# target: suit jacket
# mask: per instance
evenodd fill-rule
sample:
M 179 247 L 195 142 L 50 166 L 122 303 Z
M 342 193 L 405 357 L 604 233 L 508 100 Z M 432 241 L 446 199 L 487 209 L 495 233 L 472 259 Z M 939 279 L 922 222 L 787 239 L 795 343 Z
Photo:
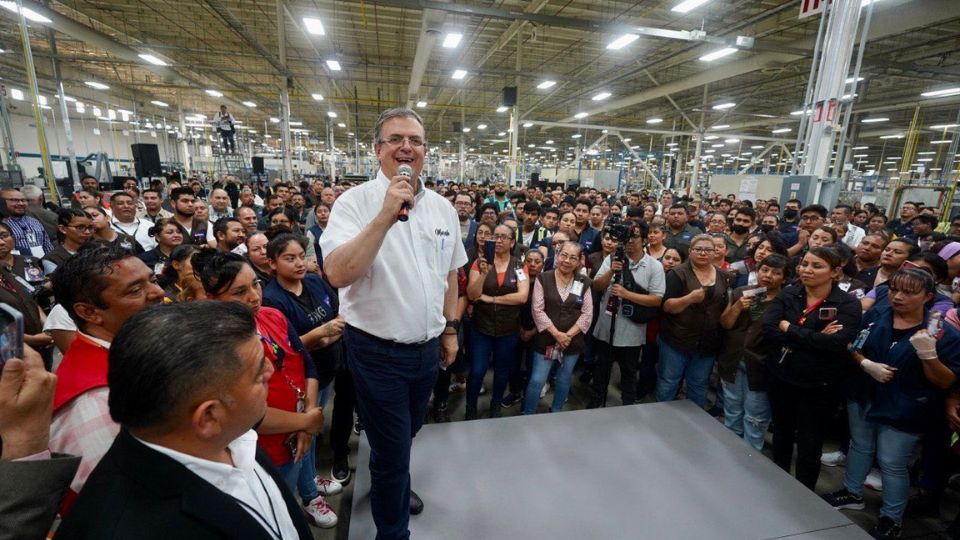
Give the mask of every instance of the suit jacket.
M 125 430 L 121 430 L 114 443 L 90 476 L 73 508 L 57 531 L 56 539 L 122 539 L 135 538 L 139 540 L 216 539 L 271 540 L 269 532 L 234 499 L 187 469 L 180 463 L 142 444 Z M 264 451 L 258 447 L 256 460 L 277 484 L 301 540 L 312 540 L 312 535 L 303 512 Z
M 50 529 L 64 493 L 69 486 L 80 463 L 80 457 L 59 454 L 54 454 L 51 459 L 32 461 L 0 461 L 0 517 L 0 540 L 34 540 L 40 538 L 45 538 Z

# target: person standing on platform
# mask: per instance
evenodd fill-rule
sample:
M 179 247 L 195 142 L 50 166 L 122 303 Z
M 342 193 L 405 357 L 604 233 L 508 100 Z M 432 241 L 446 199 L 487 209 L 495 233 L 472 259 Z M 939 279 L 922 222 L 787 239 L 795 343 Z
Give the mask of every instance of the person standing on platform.
M 425 419 L 430 395 L 440 366 L 447 367 L 455 360 L 457 351 L 457 269 L 466 263 L 466 254 L 457 234 L 460 229 L 456 211 L 442 196 L 423 188 L 419 179 L 426 153 L 426 138 L 421 118 L 413 110 L 398 108 L 382 112 L 374 128 L 374 148 L 381 166 L 376 179 L 344 192 L 336 201 L 329 224 L 320 241 L 328 279 L 341 293 L 341 312 L 347 324 L 345 338 L 348 365 L 356 385 L 358 410 L 371 446 L 371 509 L 380 540 L 407 539 L 410 535 L 408 527 L 410 511 L 422 512 L 423 504 L 412 494 L 409 468 L 412 439 Z M 398 174 L 401 167 L 412 171 L 409 175 Z M 402 212 L 408 221 L 399 221 Z
M 215 116 L 213 123 L 221 138 L 222 143 L 222 147 L 224 151 L 231 154 L 236 153 L 235 136 L 235 126 L 236 122 L 232 114 L 228 112 L 226 105 L 221 105 L 219 111 Z

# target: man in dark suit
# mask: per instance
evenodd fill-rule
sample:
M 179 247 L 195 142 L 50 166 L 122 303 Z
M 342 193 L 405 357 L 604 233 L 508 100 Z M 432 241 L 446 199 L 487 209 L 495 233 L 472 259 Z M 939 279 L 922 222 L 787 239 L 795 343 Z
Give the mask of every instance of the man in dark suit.
M 122 427 L 119 435 L 90 477 L 71 512 L 58 530 L 56 539 L 296 539 L 313 539 L 304 514 L 265 453 L 257 447 L 254 428 L 266 414 L 267 383 L 275 369 L 265 358 L 252 313 L 243 304 L 232 302 L 197 302 L 164 305 L 142 311 L 124 324 L 112 343 L 109 360 L 110 414 Z M 198 320 L 209 321 L 203 325 L 191 324 Z

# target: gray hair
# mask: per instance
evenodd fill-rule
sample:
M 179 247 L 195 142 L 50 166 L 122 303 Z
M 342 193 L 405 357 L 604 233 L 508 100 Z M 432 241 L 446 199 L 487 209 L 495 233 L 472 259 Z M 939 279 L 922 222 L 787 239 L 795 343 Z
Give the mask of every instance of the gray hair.
M 21 192 L 28 201 L 33 201 L 44 195 L 41 188 L 35 185 L 31 184 L 27 184 L 22 187 Z
M 391 118 L 404 117 L 414 118 L 423 128 L 423 122 L 421 117 L 414 110 L 404 107 L 399 107 L 386 110 L 381 113 L 375 125 L 374 131 L 373 144 L 381 144 L 382 128 L 384 123 Z

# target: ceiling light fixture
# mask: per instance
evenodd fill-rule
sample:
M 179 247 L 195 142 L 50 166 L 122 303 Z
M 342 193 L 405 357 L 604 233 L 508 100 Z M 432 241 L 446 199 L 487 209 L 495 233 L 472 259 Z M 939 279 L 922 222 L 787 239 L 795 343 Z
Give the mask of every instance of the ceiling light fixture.
M 213 97 L 222 97 L 223 95 L 222 93 L 216 90 L 210 89 L 205 90 L 205 92 L 209 95 Z
M 447 33 L 442 43 L 442 47 L 449 49 L 456 48 L 462 40 L 463 35 L 460 33 Z
M 483 130 L 487 129 L 487 125 L 482 123 L 477 125 L 477 129 L 479 130 Z
M 889 117 L 875 117 L 873 118 L 869 118 L 863 119 L 862 118 L 861 123 L 877 123 L 889 121 Z
M 324 99 L 323 95 L 319 93 L 312 93 L 311 96 L 314 100 L 319 101 L 323 101 Z
M 304 17 L 302 20 L 306 29 L 308 33 L 315 35 L 325 35 L 325 30 L 321 20 L 317 18 L 309 17 Z
M 138 54 L 139 57 L 145 61 L 151 64 L 159 66 L 166 66 L 170 64 L 157 57 L 151 54 Z
M 24 18 L 33 22 L 48 24 L 52 23 L 52 20 L 28 8 L 24 7 L 21 12 Z M 0 6 L 14 13 L 18 13 L 16 2 L 9 0 L 0 1 Z
M 464 79 L 467 74 L 467 71 L 462 69 L 458 69 L 454 71 L 452 75 L 452 79 L 456 80 L 460 80 Z
M 954 87 L 943 89 L 930 91 L 922 93 L 921 94 L 922 97 L 943 97 L 956 95 L 960 94 L 960 87 Z
M 528 128 L 533 126 L 534 124 L 531 122 L 525 122 L 523 125 L 524 128 Z
M 604 100 L 608 98 L 612 95 L 610 92 L 601 92 L 591 97 L 592 101 L 600 101 Z
M 936 144 L 934 145 L 944 144 L 948 144 L 952 142 L 952 140 L 944 139 L 942 140 L 934 140 L 930 141 L 930 144 Z
M 574 115 L 575 120 L 576 119 L 581 119 L 586 117 L 590 114 L 586 112 L 579 112 Z
M 167 103 L 157 100 L 154 100 L 150 102 L 158 107 L 162 107 L 165 108 L 169 106 Z
M 678 4 L 670 10 L 681 13 L 687 13 L 692 10 L 708 2 L 710 0 L 685 0 L 679 4 Z
M 648 124 L 659 124 L 663 122 L 663 119 L 658 117 L 653 117 L 655 118 L 650 118 L 646 120 L 647 125 Z
M 609 50 L 618 50 L 626 46 L 635 41 L 640 37 L 636 34 L 624 34 L 613 41 L 605 47 Z
M 699 60 L 705 62 L 711 62 L 716 60 L 730 55 L 737 52 L 737 48 L 727 47 L 709 53 L 700 57 Z
M 471 128 L 469 127 L 464 127 L 463 129 L 462 127 L 462 132 L 465 133 L 469 133 L 471 130 Z
M 715 110 L 725 110 L 730 109 L 736 106 L 736 103 L 732 102 L 724 102 L 726 103 L 721 103 L 713 106 L 712 109 Z
M 100 90 L 107 90 L 110 88 L 108 85 L 94 81 L 86 81 L 84 84 L 92 88 L 94 88 Z
M 720 125 L 715 125 L 710 129 L 720 130 L 729 128 L 731 126 L 728 124 L 718 124 Z
M 254 102 L 250 101 L 243 101 L 242 104 L 247 107 L 252 108 L 256 108 L 257 106 L 258 105 Z
M 556 85 L 556 81 L 551 80 L 547 80 L 538 84 L 537 87 L 539 89 L 548 89 Z
M 948 129 L 958 127 L 960 127 L 960 124 L 944 124 L 942 125 L 934 125 L 930 126 L 930 129 L 937 130 Z
M 329 118 L 337 118 L 337 113 L 334 111 L 328 111 L 327 114 Z
M 425 101 L 418 101 L 416 104 L 417 108 L 424 108 L 427 106 L 427 102 Z
M 330 59 L 325 62 L 328 68 L 332 71 L 341 71 L 342 69 L 341 65 L 340 64 L 337 60 Z
M 496 112 L 501 113 L 505 112 L 510 108 L 506 106 L 501 106 L 496 109 Z
M 581 138 L 581 134 L 578 133 L 571 136 L 572 139 L 577 139 Z
M 776 134 L 787 133 L 792 131 L 792 129 L 790 128 L 779 128 L 771 131 L 771 133 Z

